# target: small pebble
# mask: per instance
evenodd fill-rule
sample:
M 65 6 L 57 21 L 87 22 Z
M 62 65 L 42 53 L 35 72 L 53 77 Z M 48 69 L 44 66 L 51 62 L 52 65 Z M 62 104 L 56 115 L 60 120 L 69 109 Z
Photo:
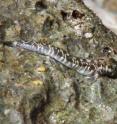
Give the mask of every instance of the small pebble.
M 85 38 L 90 38 L 94 35 L 91 33 L 86 33 L 84 34 Z
M 88 58 L 89 57 L 89 53 L 85 53 L 85 58 Z
M 42 86 L 43 85 L 43 81 L 42 81 L 38 79 L 34 80 L 33 79 L 32 83 L 37 86 L 40 86 L 38 85 Z
M 36 69 L 38 73 L 39 72 L 45 72 L 47 70 L 45 66 L 43 65 L 40 66 Z

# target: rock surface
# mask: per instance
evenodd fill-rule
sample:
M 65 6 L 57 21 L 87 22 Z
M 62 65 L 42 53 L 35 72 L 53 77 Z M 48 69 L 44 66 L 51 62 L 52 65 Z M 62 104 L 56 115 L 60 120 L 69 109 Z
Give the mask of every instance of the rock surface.
M 59 63 L 52 60 L 47 57 L 19 49 L 6 47 L 0 44 L 0 124 L 116 124 L 117 120 L 117 79 L 111 79 L 105 77 L 95 81 L 86 79 L 85 77 L 72 70 L 65 67 Z M 79 56 L 85 58 L 96 58 L 102 56 L 101 50 L 105 45 L 117 48 L 117 36 L 105 27 L 104 27 L 99 18 L 94 15 L 80 0 L 44 0 L 40 1 L 20 0 L 15 1 L 13 0 L 6 0 L 4 1 L 0 0 L 0 7 L 1 8 L 0 15 L 0 43 L 4 42 L 5 40 L 14 41 L 20 39 L 28 41 L 34 40 L 38 42 L 46 42 L 66 50 L 74 56 Z

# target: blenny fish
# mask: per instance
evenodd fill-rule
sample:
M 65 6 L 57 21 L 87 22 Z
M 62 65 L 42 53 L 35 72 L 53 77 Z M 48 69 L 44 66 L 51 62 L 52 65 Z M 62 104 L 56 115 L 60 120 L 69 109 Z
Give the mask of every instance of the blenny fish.
M 97 79 L 99 77 L 105 76 L 111 78 L 117 78 L 117 61 L 116 61 L 112 58 L 107 58 L 109 57 L 104 58 L 94 59 L 86 59 L 78 57 L 74 57 L 72 56 L 64 50 L 61 49 L 44 43 L 29 42 L 21 41 L 17 41 L 13 42 L 4 42 L 4 45 L 11 46 L 9 47 L 14 47 L 24 49 L 41 54 L 47 56 L 48 56 L 53 59 L 70 68 L 75 70 L 82 75 L 87 76 L 85 77 Z

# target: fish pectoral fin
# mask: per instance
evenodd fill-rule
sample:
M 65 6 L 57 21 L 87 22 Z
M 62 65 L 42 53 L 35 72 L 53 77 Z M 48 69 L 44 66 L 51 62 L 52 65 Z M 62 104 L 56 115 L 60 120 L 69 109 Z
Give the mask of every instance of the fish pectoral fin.
M 97 73 L 94 74 L 89 76 L 86 76 L 86 79 L 93 80 L 93 81 L 98 79 L 99 78 L 99 74 Z

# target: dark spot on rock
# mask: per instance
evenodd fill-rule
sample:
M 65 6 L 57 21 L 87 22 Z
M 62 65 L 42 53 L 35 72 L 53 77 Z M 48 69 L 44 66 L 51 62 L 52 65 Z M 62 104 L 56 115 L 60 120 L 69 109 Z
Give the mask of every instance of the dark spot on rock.
M 12 24 L 13 26 L 13 21 L 11 19 L 3 17 L 4 16 L 0 16 L 0 42 L 3 42 L 6 34 L 6 29 L 10 27 Z
M 81 19 L 84 15 L 85 14 L 81 13 L 77 10 L 73 10 L 72 15 L 73 18 L 75 19 L 80 18 Z
M 90 65 L 90 70 L 95 70 L 95 66 L 94 65 Z
M 38 1 L 35 3 L 35 7 L 36 11 L 40 11 L 44 9 L 47 9 L 47 4 L 46 6 L 45 0 L 40 0 L 42 1 Z
M 43 29 L 42 30 L 44 34 L 50 34 L 48 33 L 52 30 L 54 23 L 54 19 L 49 16 L 45 19 L 43 26 Z
M 62 19 L 65 20 L 67 19 L 68 15 L 68 13 L 62 10 L 61 11 Z
M 0 40 L 4 40 L 5 34 L 5 29 L 4 25 L 0 25 Z

